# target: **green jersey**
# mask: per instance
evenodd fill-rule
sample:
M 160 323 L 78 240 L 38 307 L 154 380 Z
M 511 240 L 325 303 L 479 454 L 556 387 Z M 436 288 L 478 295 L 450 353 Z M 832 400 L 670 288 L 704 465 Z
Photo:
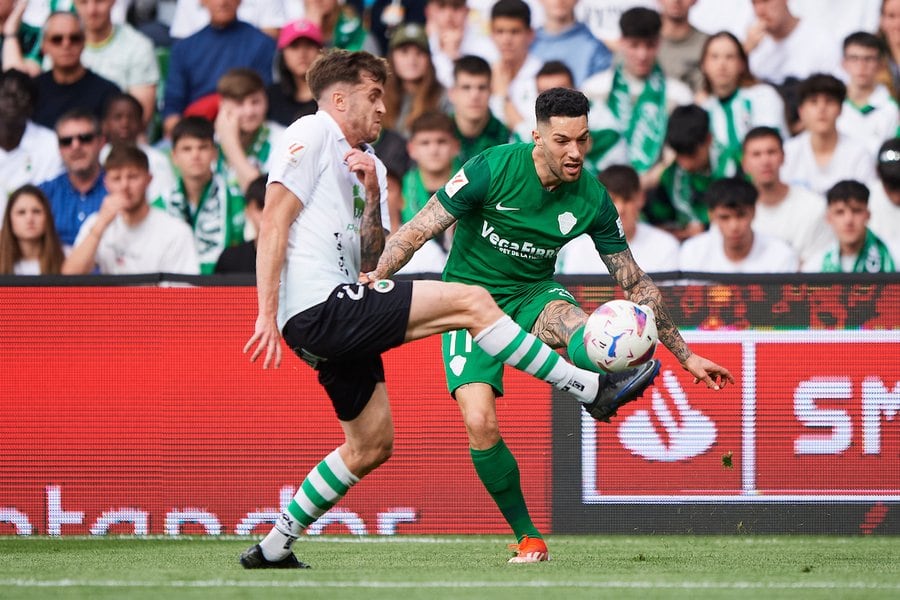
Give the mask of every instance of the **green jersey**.
M 466 163 L 436 195 L 446 210 L 458 219 L 451 251 L 444 272 L 444 280 L 480 285 L 495 294 L 511 293 L 519 285 L 552 279 L 559 250 L 566 243 L 584 233 L 589 234 L 601 255 L 625 251 L 627 244 L 618 214 L 605 188 L 594 178 L 584 173 L 576 182 L 563 183 L 551 191 L 545 190 L 539 179 L 532 156 L 534 144 L 519 143 L 490 148 Z
M 464 163 L 486 149 L 490 147 L 506 144 L 511 141 L 511 131 L 491 113 L 489 119 L 483 131 L 477 136 L 473 138 L 465 137 L 460 131 L 457 125 L 454 123 L 455 134 L 460 143 L 460 147 L 459 160 Z

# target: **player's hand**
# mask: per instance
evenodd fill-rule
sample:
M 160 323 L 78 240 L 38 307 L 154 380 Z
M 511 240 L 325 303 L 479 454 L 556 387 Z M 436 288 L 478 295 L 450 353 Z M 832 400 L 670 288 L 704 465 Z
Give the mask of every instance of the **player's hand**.
M 692 354 L 683 363 L 684 368 L 694 376 L 694 383 L 704 382 L 710 389 L 717 390 L 724 388 L 727 383 L 734 384 L 735 380 L 729 371 L 725 368 L 697 354 Z
M 250 356 L 250 363 L 256 362 L 260 355 L 265 351 L 265 355 L 263 363 L 263 369 L 268 369 L 269 365 L 274 363 L 274 368 L 279 368 L 282 356 L 280 340 L 281 336 L 274 319 L 259 315 L 256 321 L 254 333 L 245 345 L 243 349 L 244 354 L 248 353 L 255 344 L 257 344 Z
M 374 158 L 370 155 L 357 148 L 353 148 L 345 154 L 344 161 L 351 173 L 355 173 L 366 190 L 367 202 L 369 198 L 380 198 L 380 187 L 378 182 Z

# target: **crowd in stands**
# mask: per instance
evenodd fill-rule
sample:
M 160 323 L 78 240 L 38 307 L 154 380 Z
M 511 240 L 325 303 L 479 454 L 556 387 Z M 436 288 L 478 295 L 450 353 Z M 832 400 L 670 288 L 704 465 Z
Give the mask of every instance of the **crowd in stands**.
M 255 238 L 265 200 L 265 178 L 285 128 L 318 109 L 305 76 L 317 55 L 328 49 L 366 50 L 387 58 L 391 74 L 386 84 L 384 130 L 373 146 L 387 168 L 392 232 L 411 218 L 466 161 L 490 146 L 532 139 L 535 97 L 553 87 L 579 88 L 589 98 L 591 147 L 585 159 L 585 176 L 598 177 L 609 192 L 636 260 L 647 272 L 894 272 L 900 253 L 900 0 L 262 0 L 0 0 L 2 74 L 0 83 L 0 274 L 252 273 L 255 267 Z M 564 274 L 606 273 L 591 240 L 579 237 L 560 251 L 557 269 Z M 452 231 L 426 245 L 401 273 L 441 272 L 453 238 Z

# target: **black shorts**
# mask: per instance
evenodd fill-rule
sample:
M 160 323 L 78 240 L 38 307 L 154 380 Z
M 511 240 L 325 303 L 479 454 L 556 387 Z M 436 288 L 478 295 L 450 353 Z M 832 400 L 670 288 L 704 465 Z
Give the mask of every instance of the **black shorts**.
M 295 315 L 284 326 L 282 334 L 289 347 L 302 359 L 317 370 L 319 381 L 329 395 L 338 418 L 343 421 L 350 421 L 357 417 L 367 405 L 377 383 L 385 382 L 384 369 L 380 354 L 404 342 L 409 319 L 413 285 L 411 281 L 381 280 L 372 288 L 357 284 L 343 284 L 335 288 L 324 302 Z

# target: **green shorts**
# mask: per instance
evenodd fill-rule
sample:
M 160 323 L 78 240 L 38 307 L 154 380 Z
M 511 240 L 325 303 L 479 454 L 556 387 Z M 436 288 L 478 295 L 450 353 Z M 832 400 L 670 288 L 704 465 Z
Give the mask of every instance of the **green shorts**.
M 492 386 L 496 396 L 503 396 L 503 364 L 480 349 L 466 330 L 454 330 L 442 334 L 442 352 L 446 377 L 449 391 L 454 396 L 457 388 L 468 383 L 485 383 Z M 571 293 L 554 280 L 520 285 L 508 293 L 492 294 L 501 309 L 526 331 L 530 332 L 535 322 L 548 303 L 559 300 L 578 306 L 577 302 Z

